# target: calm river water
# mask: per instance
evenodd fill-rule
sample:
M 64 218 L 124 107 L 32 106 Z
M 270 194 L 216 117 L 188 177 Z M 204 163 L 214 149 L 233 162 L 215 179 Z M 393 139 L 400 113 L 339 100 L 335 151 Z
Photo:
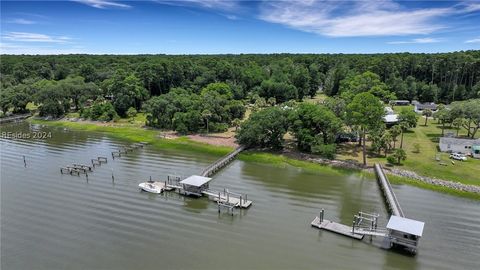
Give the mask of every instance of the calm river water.
M 22 123 L 2 126 L 2 132 L 13 131 L 31 132 L 40 131 L 52 132 L 52 139 L 1 139 L 1 269 L 143 269 L 411 269 L 480 269 L 480 205 L 478 201 L 454 197 L 405 185 L 393 185 L 406 216 L 426 222 L 418 255 L 413 257 L 379 249 L 380 239 L 359 241 L 312 228 L 309 224 L 323 206 L 326 218 L 351 225 L 353 213 L 361 210 L 380 213 L 382 226 L 386 223 L 387 213 L 376 182 L 353 174 L 315 173 L 292 167 L 279 168 L 264 164 L 236 161 L 215 175 L 211 187 L 245 193 L 254 203 L 250 209 L 236 212 L 233 217 L 225 212 L 218 214 L 216 204 L 205 199 L 186 198 L 172 193 L 153 195 L 138 191 L 138 184 L 152 178 L 164 180 L 166 175 L 175 173 L 188 176 L 199 172 L 217 157 L 191 152 L 164 150 L 149 146 L 112 161 L 109 154 L 120 146 L 130 144 L 101 133 L 71 131 L 57 128 Z M 97 168 L 87 178 L 60 174 L 59 167 L 73 163 L 87 163 L 96 156 L 109 156 L 108 163 Z M 23 163 L 22 155 L 26 156 L 27 168 Z M 115 181 L 110 178 L 113 170 Z

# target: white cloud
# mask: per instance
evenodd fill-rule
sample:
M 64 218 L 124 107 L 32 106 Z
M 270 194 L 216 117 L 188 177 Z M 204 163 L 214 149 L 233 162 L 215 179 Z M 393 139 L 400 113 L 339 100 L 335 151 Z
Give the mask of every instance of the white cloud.
M 9 32 L 3 35 L 2 34 L 2 39 L 5 40 L 19 42 L 28 42 L 51 43 L 65 43 L 69 42 L 72 38 L 65 36 L 52 36 L 44 34 L 35 33 L 19 32 Z
M 464 2 L 459 5 L 464 6 L 461 9 L 462 12 L 467 12 L 465 13 L 471 12 L 480 11 L 480 3 Z
M 392 0 L 366 1 L 339 1 L 317 0 L 305 0 L 303 1 L 288 1 L 264 2 L 261 6 L 261 11 L 260 18 L 266 21 L 285 25 L 292 28 L 308 32 L 335 37 L 376 36 L 391 36 L 421 34 L 429 34 L 446 26 L 436 23 L 436 19 L 451 14 L 456 11 L 454 8 L 432 8 L 406 9 Z
M 156 2 L 162 4 L 164 4 L 176 6 L 197 6 L 205 8 L 221 10 L 234 11 L 238 9 L 240 5 L 238 5 L 241 0 L 153 0 Z
M 73 0 L 71 1 L 77 2 L 97 8 L 101 9 L 114 8 L 131 8 L 131 6 L 126 4 L 120 3 L 114 1 L 104 0 Z
M 442 39 L 432 38 L 417 38 L 415 39 L 403 41 L 397 41 L 387 42 L 387 44 L 421 44 L 436 43 L 444 41 Z
M 471 40 L 466 40 L 465 43 L 480 43 L 480 36 L 479 38 L 469 39 Z
M 14 19 L 8 20 L 7 23 L 16 24 L 29 25 L 36 24 L 36 22 L 31 20 L 20 18 L 16 18 Z
M 81 54 L 90 53 L 81 47 L 63 48 L 54 47 L 50 46 L 32 46 L 28 44 L 27 45 L 23 44 L 7 43 L 0 43 L 0 54 L 14 54 L 19 55 L 17 54 L 41 55 L 45 55 L 68 54 Z

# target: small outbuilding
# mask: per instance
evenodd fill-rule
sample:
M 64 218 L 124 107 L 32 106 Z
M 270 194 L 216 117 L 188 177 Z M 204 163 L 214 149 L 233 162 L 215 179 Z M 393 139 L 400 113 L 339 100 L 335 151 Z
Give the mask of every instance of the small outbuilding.
M 458 138 L 446 137 L 441 137 L 439 143 L 439 147 L 441 152 L 456 153 L 460 153 L 468 155 L 473 154 L 471 155 L 475 157 L 475 151 L 473 147 L 476 146 L 480 147 L 480 139 L 475 139 L 477 140 L 471 139 Z M 479 158 L 480 156 L 480 152 L 477 154 Z
M 437 105 L 434 103 L 418 103 L 414 104 L 414 111 L 417 113 L 422 113 L 424 110 L 429 109 L 433 112 L 436 112 L 438 109 Z
M 476 145 L 473 145 L 472 148 L 472 156 L 473 158 L 477 158 L 480 159 L 480 144 Z
M 414 253 L 417 251 L 419 239 L 422 237 L 423 233 L 424 226 L 424 222 L 393 215 L 392 214 L 386 227 L 388 231 L 388 237 L 390 241 L 391 246 L 396 246 L 404 248 L 409 250 Z
M 209 182 L 213 179 L 212 178 L 195 175 L 193 175 L 179 182 L 182 186 L 183 192 L 187 195 L 203 196 L 202 195 L 202 191 L 207 190 L 209 186 Z
M 394 100 L 390 101 L 391 106 L 392 105 L 401 106 L 406 106 L 410 105 L 410 101 L 406 100 Z

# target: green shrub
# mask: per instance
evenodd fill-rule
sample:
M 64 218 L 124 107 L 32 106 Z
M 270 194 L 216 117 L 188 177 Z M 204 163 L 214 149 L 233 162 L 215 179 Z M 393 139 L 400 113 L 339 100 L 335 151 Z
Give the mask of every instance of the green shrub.
M 387 161 L 388 163 L 393 165 L 394 164 L 397 162 L 395 158 L 395 157 L 390 155 L 390 156 L 387 157 Z
M 118 118 L 118 115 L 115 110 L 113 106 L 110 102 L 100 101 L 96 101 L 91 107 L 86 109 L 82 110 L 81 115 L 82 117 L 94 120 L 105 121 L 109 121 L 114 120 Z
M 312 150 L 311 148 L 312 153 L 317 154 L 325 158 L 332 159 L 336 158 L 335 157 L 336 149 L 336 144 L 319 144 L 312 146 Z

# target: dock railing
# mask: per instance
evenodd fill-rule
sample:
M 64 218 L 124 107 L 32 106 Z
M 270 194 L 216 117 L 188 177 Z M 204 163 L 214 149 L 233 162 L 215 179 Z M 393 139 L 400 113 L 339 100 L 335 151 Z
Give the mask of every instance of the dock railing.
M 235 149 L 235 150 L 223 157 L 217 160 L 211 164 L 202 171 L 200 175 L 206 177 L 210 177 L 213 173 L 222 168 L 226 165 L 241 152 L 245 150 L 245 146 L 240 146 Z

